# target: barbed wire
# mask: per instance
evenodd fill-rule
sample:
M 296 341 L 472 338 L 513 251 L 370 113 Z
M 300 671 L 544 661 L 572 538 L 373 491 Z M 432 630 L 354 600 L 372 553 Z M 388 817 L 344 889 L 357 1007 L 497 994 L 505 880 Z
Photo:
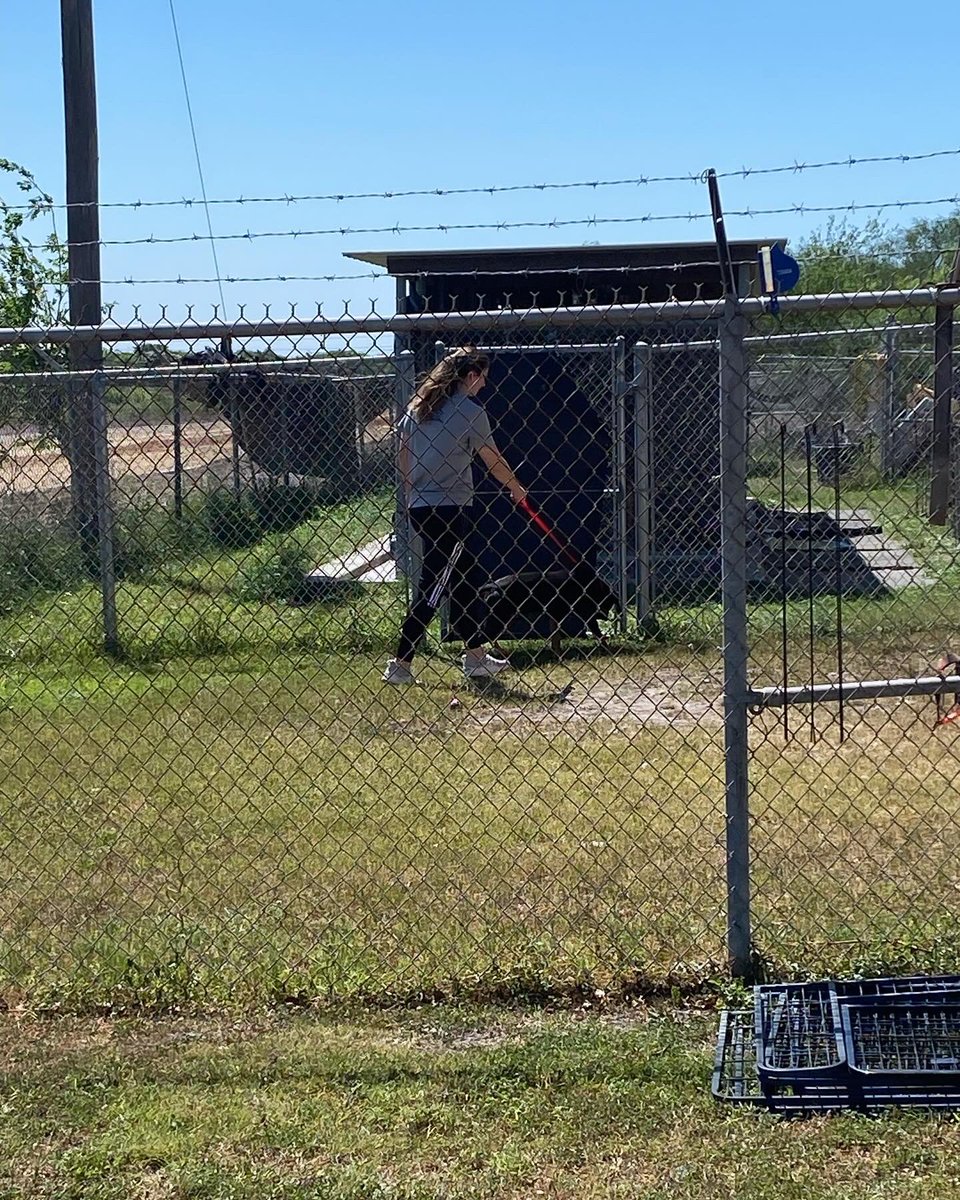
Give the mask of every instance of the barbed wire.
M 362 192 L 335 192 L 311 194 L 213 198 L 206 201 L 209 205 L 292 204 L 311 202 L 335 202 L 477 195 L 494 195 L 511 193 L 571 190 L 594 190 L 622 187 L 638 187 L 664 183 L 701 183 L 705 173 L 701 170 L 676 174 L 640 176 L 624 178 L 459 187 L 435 187 L 396 190 L 390 189 Z M 746 178 L 782 174 L 795 174 L 824 169 L 887 163 L 906 163 L 960 155 L 960 147 L 928 152 L 854 156 L 811 162 L 798 161 L 769 167 L 738 167 L 716 172 L 719 179 Z M 182 197 L 175 199 L 116 201 L 101 202 L 99 208 L 122 208 L 191 207 L 205 203 L 201 198 Z M 60 203 L 50 207 L 65 211 L 71 205 Z M 26 205 L 9 205 L 12 210 L 26 209 Z
M 361 273 L 301 275 L 281 273 L 261 276 L 182 276 L 159 278 L 143 278 L 132 276 L 113 279 L 107 278 L 96 281 L 81 279 L 74 281 L 80 284 L 99 282 L 106 286 L 144 286 L 206 284 L 221 282 L 233 284 L 266 283 L 364 281 L 389 280 L 395 278 L 382 270 Z M 629 276 L 638 272 L 677 271 L 685 269 L 716 268 L 718 264 L 716 259 L 678 263 L 609 266 L 534 268 L 514 268 L 507 270 L 458 269 L 455 276 L 459 279 L 510 277 L 518 279 L 561 276 L 574 279 L 599 275 Z M 830 263 L 856 263 L 881 261 L 881 255 L 856 251 L 845 253 L 817 253 L 814 260 L 817 264 Z M 955 255 L 956 248 L 931 247 L 916 251 L 918 255 L 937 259 Z M 450 278 L 450 272 L 418 270 L 405 273 L 403 277 L 414 279 Z M 753 265 L 754 259 L 733 260 L 734 267 Z M 61 283 L 54 282 L 43 285 L 50 288 L 61 288 Z
M 581 267 L 525 268 L 506 270 L 469 269 L 456 271 L 457 279 L 484 278 L 520 278 L 550 276 L 577 277 L 600 275 L 613 275 L 628 276 L 641 270 L 645 273 L 656 272 L 676 272 L 688 269 L 717 268 L 717 259 L 706 260 L 664 264 Z M 280 274 L 267 276 L 220 276 L 219 281 L 227 283 L 329 282 L 367 280 L 389 280 L 394 277 L 383 271 L 355 274 L 335 274 L 301 275 Z M 174 285 L 200 283 L 217 283 L 219 277 L 205 277 L 137 278 L 128 276 L 121 279 L 101 279 L 103 285 Z M 404 273 L 405 278 L 429 279 L 434 278 L 449 278 L 451 272 L 419 270 Z M 738 260 L 733 261 L 734 266 L 752 265 L 754 259 Z M 94 282 L 76 279 L 77 283 Z
M 712 214 L 700 213 L 647 214 L 619 217 L 591 217 L 563 219 L 457 223 L 424 225 L 401 225 L 362 227 L 336 227 L 320 229 L 282 230 L 220 234 L 214 235 L 215 241 L 249 241 L 269 239 L 367 235 L 467 231 L 504 231 L 529 228 L 548 229 L 688 221 L 709 220 Z M 960 194 L 930 199 L 812 206 L 803 203 L 764 209 L 732 209 L 725 212 L 726 217 L 742 217 L 751 219 L 762 216 L 849 213 L 863 211 L 901 210 L 918 207 L 960 203 Z M 187 235 L 118 239 L 103 239 L 98 242 L 68 242 L 74 248 L 97 244 L 104 246 L 161 245 L 182 244 L 209 240 L 209 235 L 194 233 Z

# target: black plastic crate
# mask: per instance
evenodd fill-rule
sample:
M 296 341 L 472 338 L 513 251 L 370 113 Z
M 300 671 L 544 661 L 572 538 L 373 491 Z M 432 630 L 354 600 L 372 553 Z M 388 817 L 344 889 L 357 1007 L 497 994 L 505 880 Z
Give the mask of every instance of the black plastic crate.
M 933 1002 L 942 1001 L 960 1005 L 960 986 L 941 983 L 928 987 L 918 988 L 912 991 L 889 993 L 879 993 L 875 995 L 849 995 L 837 990 L 837 984 L 832 990 L 833 1017 L 838 1057 L 849 1065 L 848 1047 L 843 1018 L 844 1009 L 851 1005 L 881 1004 L 903 1008 L 922 1008 Z
M 960 993 L 938 991 L 903 997 L 874 996 L 839 1002 L 839 1012 L 843 1048 L 849 1072 L 864 1081 L 922 1088 L 955 1089 L 960 1097 Z
M 761 1086 L 767 1095 L 787 1085 L 801 1093 L 809 1087 L 834 1083 L 842 1084 L 847 1076 L 844 1042 L 838 1019 L 837 1005 L 848 998 L 960 988 L 960 975 L 927 976 L 882 977 L 873 979 L 763 985 L 754 988 L 755 1055 Z
M 752 1010 L 729 1010 L 721 1013 L 712 1080 L 712 1095 L 719 1101 L 745 1107 L 762 1108 L 785 1116 L 835 1112 L 847 1108 L 874 1113 L 887 1107 L 918 1108 L 942 1111 L 960 1111 L 960 1087 L 947 1085 L 941 1080 L 927 1080 L 920 1084 L 909 1085 L 900 1080 L 878 1080 L 855 1077 L 845 1068 L 842 1078 L 832 1081 L 808 1084 L 799 1091 L 787 1083 L 766 1090 L 761 1086 L 755 1057 L 754 1014 Z
M 753 1013 L 749 1010 L 725 1010 L 721 1012 L 711 1086 L 712 1094 L 716 1099 L 729 1102 L 754 1104 L 762 1103 L 763 1098 L 759 1091 L 756 1070 L 756 1063 L 753 1045 Z
M 811 1087 L 802 1095 L 790 1089 L 777 1090 L 769 1096 L 761 1089 L 755 1056 L 754 1015 L 753 1010 L 726 1010 L 721 1013 L 712 1081 L 712 1094 L 717 1100 L 744 1106 L 758 1107 L 782 1113 L 822 1112 L 840 1109 L 847 1104 L 847 1091 L 841 1087 Z

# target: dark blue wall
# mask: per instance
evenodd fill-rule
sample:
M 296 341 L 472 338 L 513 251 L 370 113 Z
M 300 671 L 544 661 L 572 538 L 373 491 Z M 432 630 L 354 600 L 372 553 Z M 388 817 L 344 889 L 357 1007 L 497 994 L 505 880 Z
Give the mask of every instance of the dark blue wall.
M 605 418 L 578 387 L 565 368 L 562 354 L 532 350 L 494 352 L 487 387 L 478 398 L 488 412 L 496 444 L 528 491 L 532 503 L 561 536 L 591 566 L 595 565 L 604 508 L 604 492 L 610 481 L 610 438 Z M 474 530 L 469 546 L 487 580 L 526 571 L 544 571 L 570 566 L 559 549 L 532 525 L 528 517 L 513 504 L 504 488 L 478 463 L 475 469 L 477 486 L 474 513 Z M 554 630 L 533 612 L 522 612 L 510 629 L 492 631 L 498 638 L 549 637 Z M 562 630 L 570 637 L 586 631 L 573 614 Z

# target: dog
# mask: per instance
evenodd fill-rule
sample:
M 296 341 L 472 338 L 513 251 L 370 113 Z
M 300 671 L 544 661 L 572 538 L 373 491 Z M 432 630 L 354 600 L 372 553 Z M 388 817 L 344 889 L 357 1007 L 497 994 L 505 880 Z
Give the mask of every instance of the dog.
M 491 630 L 508 630 L 518 620 L 535 628 L 545 623 L 551 628 L 551 640 L 555 643 L 564 631 L 587 630 L 601 642 L 605 639 L 598 622 L 611 618 L 618 608 L 618 601 L 610 587 L 586 566 L 569 569 L 559 568 L 547 571 L 532 571 L 509 574 L 481 586 L 480 594 L 488 609 Z

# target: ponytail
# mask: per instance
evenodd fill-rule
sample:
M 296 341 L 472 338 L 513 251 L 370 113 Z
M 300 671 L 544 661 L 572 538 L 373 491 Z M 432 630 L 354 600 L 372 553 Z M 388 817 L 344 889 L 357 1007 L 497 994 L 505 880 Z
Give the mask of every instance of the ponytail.
M 423 377 L 407 409 L 418 422 L 430 421 L 442 407 L 445 402 L 471 373 L 482 373 L 488 371 L 490 359 L 488 355 L 471 346 L 458 349 L 447 355 Z

